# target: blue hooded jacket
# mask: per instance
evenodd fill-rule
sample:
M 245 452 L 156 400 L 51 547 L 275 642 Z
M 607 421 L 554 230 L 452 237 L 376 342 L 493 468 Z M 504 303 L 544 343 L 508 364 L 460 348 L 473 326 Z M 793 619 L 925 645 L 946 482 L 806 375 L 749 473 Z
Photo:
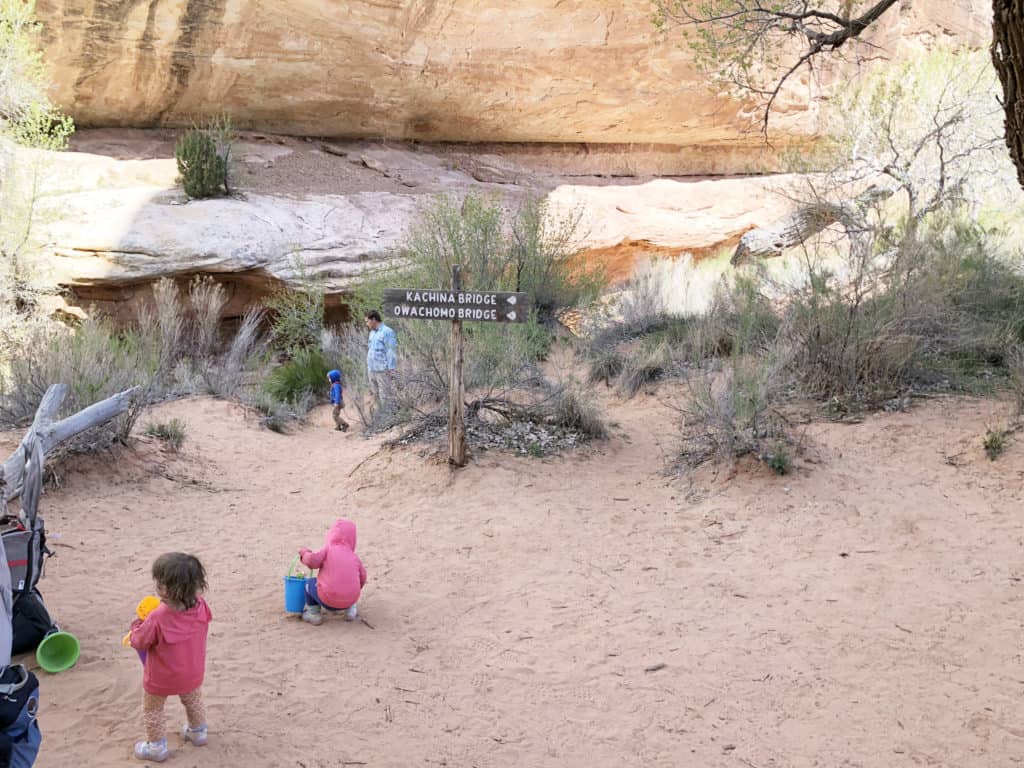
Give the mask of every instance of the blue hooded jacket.
M 332 404 L 338 405 L 343 403 L 342 391 L 341 374 L 339 370 L 335 369 L 328 372 L 328 377 L 331 383 L 330 400 Z

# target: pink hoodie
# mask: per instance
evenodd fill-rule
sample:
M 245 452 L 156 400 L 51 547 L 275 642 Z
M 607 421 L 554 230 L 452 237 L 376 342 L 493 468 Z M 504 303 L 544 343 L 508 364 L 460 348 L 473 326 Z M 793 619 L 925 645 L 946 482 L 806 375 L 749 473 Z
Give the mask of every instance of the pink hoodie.
M 336 609 L 346 609 L 358 601 L 362 587 L 366 581 L 366 572 L 359 558 L 355 553 L 356 543 L 356 525 L 347 519 L 338 519 L 329 531 L 323 548 L 315 552 L 303 547 L 299 552 L 303 564 L 310 568 L 319 569 L 316 586 L 318 598 L 325 604 Z
M 206 601 L 201 596 L 190 610 L 176 611 L 163 602 L 143 621 L 133 623 L 130 639 L 133 648 L 147 652 L 144 670 L 143 689 L 151 695 L 165 696 L 186 694 L 201 686 L 204 678 L 208 626 L 212 616 Z

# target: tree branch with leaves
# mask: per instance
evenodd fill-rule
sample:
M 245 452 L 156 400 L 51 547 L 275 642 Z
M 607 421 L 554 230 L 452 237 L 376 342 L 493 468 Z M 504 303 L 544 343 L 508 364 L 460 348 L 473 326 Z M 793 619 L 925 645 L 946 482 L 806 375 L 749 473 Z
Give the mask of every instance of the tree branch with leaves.
M 868 4 L 845 0 L 821 3 L 817 8 L 806 0 L 705 0 L 697 4 L 687 0 L 654 0 L 656 26 L 665 33 L 679 29 L 695 55 L 698 67 L 718 81 L 729 85 L 741 96 L 753 96 L 763 101 L 761 130 L 767 140 L 771 110 L 786 83 L 804 68 L 812 70 L 819 56 L 834 54 L 851 41 L 858 38 L 895 4 L 897 0 L 879 0 Z M 792 39 L 799 40 L 799 48 L 786 43 Z

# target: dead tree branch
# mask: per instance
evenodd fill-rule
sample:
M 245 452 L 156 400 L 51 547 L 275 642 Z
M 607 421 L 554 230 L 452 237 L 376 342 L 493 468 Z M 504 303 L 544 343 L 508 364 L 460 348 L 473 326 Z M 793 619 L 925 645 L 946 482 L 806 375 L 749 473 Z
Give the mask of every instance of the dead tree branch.
M 17 449 L 0 467 L 0 493 L 7 501 L 21 495 L 26 452 L 36 446 L 44 456 L 61 443 L 88 429 L 105 423 L 127 410 L 137 387 L 124 391 L 92 405 L 60 421 L 54 419 L 67 391 L 66 384 L 53 384 L 45 393 L 38 408 L 32 425 Z
M 731 259 L 731 265 L 738 266 L 756 260 L 781 256 L 786 249 L 798 245 L 837 222 L 851 228 L 861 217 L 860 212 L 866 207 L 877 203 L 891 196 L 895 191 L 888 188 L 871 187 L 855 199 L 835 203 L 825 200 L 818 200 L 765 227 L 750 230 L 742 236 Z

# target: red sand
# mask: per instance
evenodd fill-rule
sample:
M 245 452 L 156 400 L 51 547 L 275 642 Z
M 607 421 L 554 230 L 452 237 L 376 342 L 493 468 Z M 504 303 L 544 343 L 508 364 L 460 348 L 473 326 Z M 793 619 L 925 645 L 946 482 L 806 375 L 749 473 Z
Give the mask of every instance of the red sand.
M 458 474 L 413 450 L 383 451 L 354 471 L 379 443 L 330 431 L 326 409 L 317 413 L 314 424 L 289 437 L 260 430 L 235 407 L 203 398 L 155 408 L 142 421 L 180 417 L 189 435 L 180 457 L 145 440 L 137 452 L 85 462 L 42 502 L 56 552 L 41 586 L 55 617 L 82 640 L 82 658 L 72 671 L 42 678 L 43 768 L 131 765 L 131 745 L 141 734 L 139 661 L 119 644 L 139 598 L 150 591 L 149 565 L 163 550 L 192 550 L 207 563 L 213 612 L 206 691 L 211 729 L 209 746 L 199 750 L 171 737 L 174 766 L 665 766 L 800 768 L 815 766 L 1014 766 L 1024 762 L 1022 599 L 1024 592 L 1024 447 L 1019 440 L 998 462 L 987 461 L 979 445 L 986 426 L 1005 420 L 1005 404 L 987 401 L 941 401 L 851 425 L 814 425 L 808 431 L 816 461 L 781 479 L 754 464 L 730 480 L 667 478 L 662 472 L 676 441 L 673 413 L 654 397 L 609 405 L 625 433 L 596 451 L 544 461 L 488 453 Z M 283 614 L 282 577 L 297 547 L 317 544 L 337 514 L 359 523 L 359 551 L 371 575 L 361 604 L 367 624 L 330 620 L 315 628 Z M 170 726 L 183 720 L 180 704 L 169 704 Z

